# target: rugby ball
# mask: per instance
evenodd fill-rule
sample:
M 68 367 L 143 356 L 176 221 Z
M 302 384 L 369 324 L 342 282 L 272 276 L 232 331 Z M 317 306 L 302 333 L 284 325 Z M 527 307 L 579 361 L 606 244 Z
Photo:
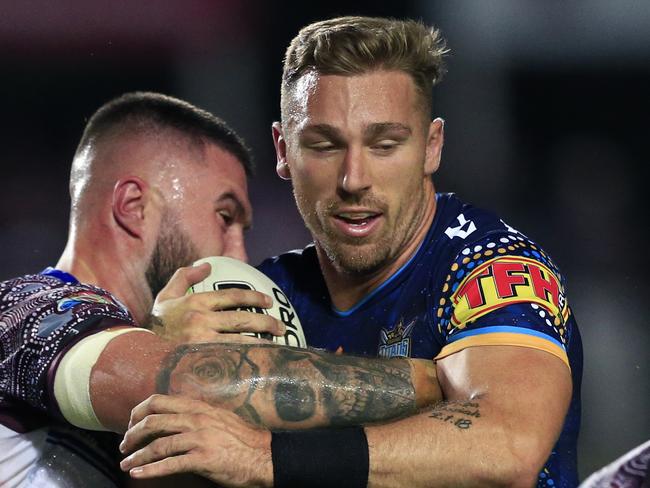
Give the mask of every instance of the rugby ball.
M 197 266 L 207 262 L 211 265 L 211 274 L 202 281 L 189 288 L 188 293 L 193 293 L 215 291 L 231 288 L 255 290 L 270 296 L 274 300 L 271 308 L 266 309 L 255 307 L 244 307 L 236 309 L 259 313 L 268 314 L 283 322 L 286 327 L 286 332 L 284 336 L 274 336 L 270 334 L 248 333 L 244 334 L 271 340 L 278 344 L 299 347 L 306 347 L 307 343 L 298 316 L 286 295 L 271 279 L 255 268 L 241 261 L 232 258 L 221 256 L 198 259 L 193 266 Z

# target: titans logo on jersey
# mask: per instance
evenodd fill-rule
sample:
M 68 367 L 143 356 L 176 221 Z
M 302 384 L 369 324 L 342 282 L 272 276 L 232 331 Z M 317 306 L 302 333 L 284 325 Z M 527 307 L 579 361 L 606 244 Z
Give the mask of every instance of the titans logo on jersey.
M 410 335 L 414 325 L 415 325 L 415 319 L 405 326 L 402 320 L 391 330 L 381 328 L 380 333 L 381 341 L 378 350 L 378 355 L 382 357 L 410 357 Z
M 579 393 L 582 370 L 582 349 L 580 336 L 566 297 L 564 278 L 549 256 L 536 244 L 492 213 L 469 205 L 450 194 L 438 194 L 434 221 L 419 249 L 409 261 L 386 281 L 348 311 L 337 310 L 331 304 L 313 246 L 266 260 L 259 267 L 285 291 L 300 317 L 309 346 L 358 355 L 392 357 L 443 358 L 467 347 L 481 345 L 512 345 L 543 350 L 558 357 L 570 367 L 573 381 L 573 395 L 562 433 L 539 477 L 539 486 L 577 487 L 576 443 L 580 419 Z

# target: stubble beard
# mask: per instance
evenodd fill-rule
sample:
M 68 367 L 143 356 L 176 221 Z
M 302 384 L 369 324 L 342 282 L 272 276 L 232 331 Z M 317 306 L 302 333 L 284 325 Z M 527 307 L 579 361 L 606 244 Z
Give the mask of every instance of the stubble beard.
M 340 273 L 358 276 L 368 276 L 377 272 L 397 259 L 421 223 L 421 213 L 417 207 L 423 204 L 423 192 L 421 188 L 414 198 L 417 204 L 408 204 L 404 207 L 389 210 L 383 201 L 372 197 L 363 199 L 355 204 L 382 208 L 385 221 L 380 231 L 382 235 L 359 238 L 343 236 L 330 225 L 331 210 L 342 203 L 331 201 L 321 205 L 308 202 L 294 187 L 294 194 L 299 211 L 317 246 L 321 248 L 334 268 Z M 391 220 L 391 211 L 395 211 L 395 219 Z
M 369 245 L 364 246 L 364 249 L 357 245 L 351 245 L 347 246 L 342 243 L 334 243 L 334 245 L 328 248 L 324 248 L 330 260 L 335 263 L 337 269 L 348 275 L 355 275 L 362 276 L 371 275 L 382 268 L 389 260 L 391 252 L 389 239 L 383 236 L 379 241 Z
M 180 227 L 176 221 L 172 219 L 170 214 L 166 211 L 161 223 L 161 230 L 158 236 L 155 247 L 145 273 L 146 280 L 154 297 L 161 291 L 178 268 L 190 265 L 200 257 L 189 236 Z

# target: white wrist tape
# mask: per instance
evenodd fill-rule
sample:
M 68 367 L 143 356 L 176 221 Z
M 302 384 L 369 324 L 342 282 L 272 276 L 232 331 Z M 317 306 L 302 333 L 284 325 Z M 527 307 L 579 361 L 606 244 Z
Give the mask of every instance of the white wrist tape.
M 56 372 L 54 382 L 54 396 L 65 419 L 71 424 L 86 429 L 108 431 L 99 421 L 92 406 L 90 394 L 90 377 L 92 369 L 103 351 L 110 341 L 120 335 L 131 332 L 151 332 L 141 328 L 130 327 L 101 331 L 84 338 L 72 347 L 62 358 Z

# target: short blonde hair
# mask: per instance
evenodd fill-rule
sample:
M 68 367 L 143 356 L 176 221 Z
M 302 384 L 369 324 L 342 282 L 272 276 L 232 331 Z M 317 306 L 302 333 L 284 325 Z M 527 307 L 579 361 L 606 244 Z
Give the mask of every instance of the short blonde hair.
M 445 72 L 443 57 L 448 51 L 439 31 L 418 21 L 354 16 L 347 16 L 312 23 L 300 30 L 287 49 L 284 61 L 281 94 L 282 114 L 285 119 L 285 106 L 293 86 L 306 72 L 315 71 L 322 74 L 352 76 L 379 69 L 402 71 L 411 76 L 424 102 L 424 107 L 429 117 L 432 104 L 432 88 L 442 77 Z

